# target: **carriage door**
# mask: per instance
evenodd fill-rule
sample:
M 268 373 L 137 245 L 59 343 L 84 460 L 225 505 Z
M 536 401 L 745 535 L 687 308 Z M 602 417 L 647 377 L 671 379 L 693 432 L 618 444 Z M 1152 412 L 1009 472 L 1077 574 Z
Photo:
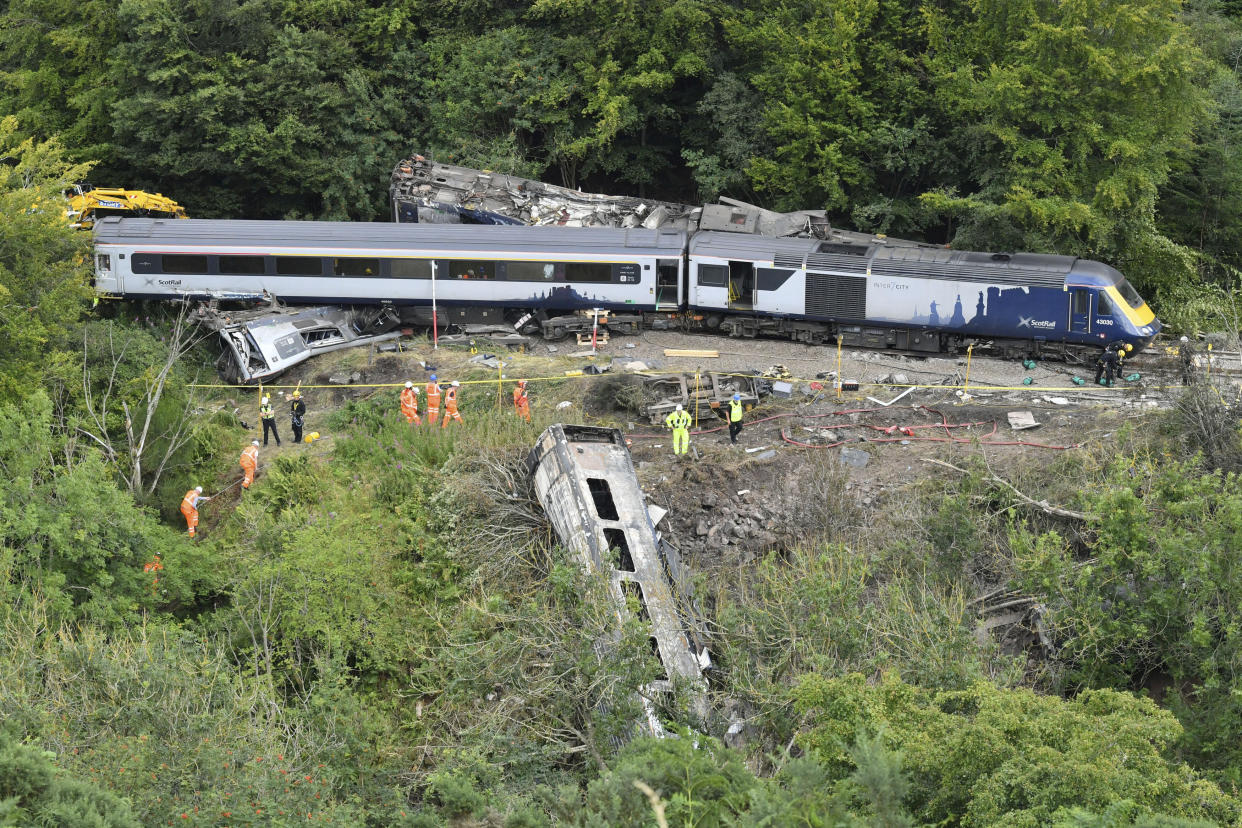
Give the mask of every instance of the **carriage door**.
M 680 306 L 682 299 L 680 292 L 680 277 L 681 259 L 658 259 L 657 264 L 657 274 L 655 290 L 655 302 L 657 310 L 674 310 Z
M 1090 329 L 1090 292 L 1083 288 L 1075 288 L 1071 290 L 1070 303 L 1070 332 L 1088 333 Z
M 736 310 L 750 310 L 754 308 L 755 294 L 755 270 L 753 262 L 745 261 L 729 261 L 729 308 Z
M 723 310 L 728 307 L 729 268 L 722 264 L 710 264 L 697 262 L 691 259 L 690 264 L 694 281 L 691 305 L 699 308 Z

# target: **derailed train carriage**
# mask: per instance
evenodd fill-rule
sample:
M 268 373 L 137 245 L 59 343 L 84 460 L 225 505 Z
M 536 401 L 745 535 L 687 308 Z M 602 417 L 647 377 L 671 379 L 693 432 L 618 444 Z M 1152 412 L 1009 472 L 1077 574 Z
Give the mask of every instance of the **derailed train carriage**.
M 737 336 L 779 335 L 812 344 L 829 342 L 930 353 L 955 351 L 970 343 L 986 343 L 1013 354 L 1073 356 L 1096 352 L 1104 343 L 1121 340 L 1143 349 L 1161 328 L 1158 320 L 1121 274 L 1105 264 L 1066 256 L 975 253 L 858 234 L 859 243 L 809 238 L 776 238 L 709 231 L 323 222 L 107 219 L 97 223 L 95 287 L 103 295 L 142 299 L 280 301 L 287 304 L 372 308 L 350 333 L 381 336 L 383 325 L 430 324 L 433 302 L 440 326 L 491 323 L 557 340 L 583 322 L 578 310 L 607 309 L 613 332 L 635 332 L 644 327 L 717 330 Z M 260 344 L 252 332 L 222 336 L 227 350 L 246 362 L 234 380 L 261 379 L 290 366 L 314 348 L 296 325 L 278 340 Z

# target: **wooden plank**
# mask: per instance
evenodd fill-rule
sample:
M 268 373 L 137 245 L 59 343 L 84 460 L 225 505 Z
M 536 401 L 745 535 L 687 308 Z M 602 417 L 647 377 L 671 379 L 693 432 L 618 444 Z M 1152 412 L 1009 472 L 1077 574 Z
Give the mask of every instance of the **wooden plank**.
M 667 357 L 689 357 L 712 358 L 718 358 L 720 353 L 716 350 L 671 349 L 664 349 L 664 355 Z

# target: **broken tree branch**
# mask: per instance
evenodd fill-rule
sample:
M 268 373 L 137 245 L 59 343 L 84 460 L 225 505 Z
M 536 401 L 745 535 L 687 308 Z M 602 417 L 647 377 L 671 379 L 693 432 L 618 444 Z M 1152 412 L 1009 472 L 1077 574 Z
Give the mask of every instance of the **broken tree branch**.
M 1090 522 L 1099 521 L 1099 516 L 1093 514 L 1069 510 L 1049 504 L 1047 500 L 1036 500 L 1030 497 L 996 474 L 987 466 L 990 478 L 1009 490 L 1022 501 L 1027 504 L 1038 508 L 1048 514 Z M 963 474 L 969 474 L 969 471 L 940 460 L 925 457 L 923 461 L 948 468 Z

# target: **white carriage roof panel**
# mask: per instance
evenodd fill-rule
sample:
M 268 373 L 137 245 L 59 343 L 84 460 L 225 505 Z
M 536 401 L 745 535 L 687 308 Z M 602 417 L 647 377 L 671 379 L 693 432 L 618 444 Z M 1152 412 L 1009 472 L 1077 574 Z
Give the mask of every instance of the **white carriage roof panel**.
M 772 260 L 776 255 L 800 257 L 815 250 L 821 241 L 810 238 L 777 238 L 746 234 L 708 231 L 696 233 L 691 239 L 689 252 L 695 255 L 746 260 Z
M 181 248 L 223 246 L 313 249 L 366 248 L 418 251 L 430 248 L 485 252 L 497 250 L 532 253 L 566 251 L 603 254 L 646 254 L 679 256 L 684 247 L 686 234 L 680 231 L 633 229 L 543 227 L 346 222 L 207 220 L 171 220 L 109 217 L 95 224 L 95 241 L 100 244 L 165 245 Z

